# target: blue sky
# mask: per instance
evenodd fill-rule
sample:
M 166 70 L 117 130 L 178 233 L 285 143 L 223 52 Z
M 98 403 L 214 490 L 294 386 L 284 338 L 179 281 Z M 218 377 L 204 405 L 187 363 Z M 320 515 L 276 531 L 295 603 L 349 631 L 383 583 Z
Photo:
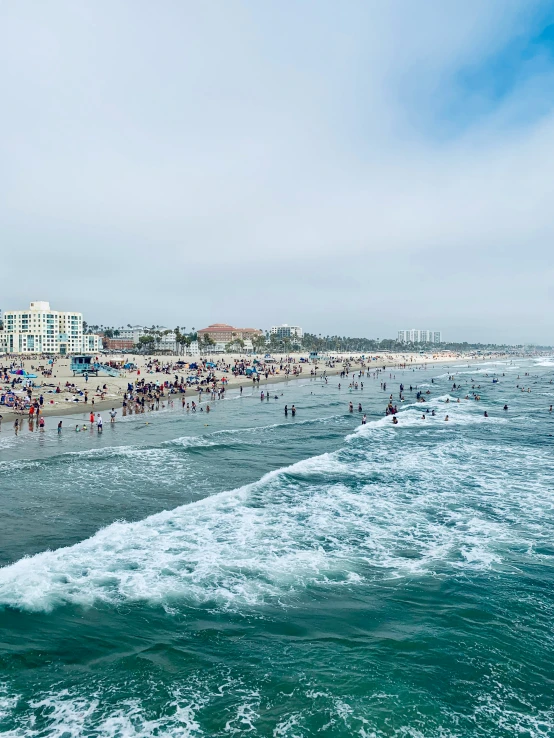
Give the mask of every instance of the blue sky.
M 283 321 L 317 332 L 392 337 L 402 327 L 435 327 L 454 340 L 553 341 L 550 316 L 553 307 L 552 216 L 554 149 L 554 10 L 551 3 L 498 1 L 480 2 L 218 2 L 63 2 L 2 4 L 3 43 L 0 47 L 0 239 L 6 265 L 0 308 L 21 308 L 34 299 L 48 299 L 60 309 L 82 309 L 89 322 L 199 325 L 220 321 L 264 327 Z

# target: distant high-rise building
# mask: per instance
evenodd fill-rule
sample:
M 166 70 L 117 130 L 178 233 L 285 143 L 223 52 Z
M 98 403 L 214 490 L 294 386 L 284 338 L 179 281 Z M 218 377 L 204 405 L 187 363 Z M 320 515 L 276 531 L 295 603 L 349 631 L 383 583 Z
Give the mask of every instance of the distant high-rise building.
M 402 330 L 398 331 L 398 341 L 404 343 L 442 343 L 442 334 L 440 331 L 436 331 L 416 329 L 411 329 L 409 330 Z

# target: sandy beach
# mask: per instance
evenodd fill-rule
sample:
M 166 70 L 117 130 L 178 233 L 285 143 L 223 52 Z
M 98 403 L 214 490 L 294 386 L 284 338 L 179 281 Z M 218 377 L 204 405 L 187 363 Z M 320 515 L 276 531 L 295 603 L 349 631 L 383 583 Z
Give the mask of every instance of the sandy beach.
M 26 390 L 20 382 L 11 387 L 14 377 L 8 368 L 13 364 L 27 372 L 37 374 L 32 391 L 32 400 L 43 396 L 42 416 L 79 415 L 88 416 L 91 410 L 103 412 L 112 408 L 121 409 L 128 384 L 134 384 L 139 380 L 161 384 L 166 381 L 184 378 L 197 374 L 200 381 L 207 378 L 209 370 L 215 375 L 218 385 L 231 389 L 241 386 L 253 386 L 252 378 L 243 374 L 235 376 L 231 369 L 242 362 L 251 366 L 255 359 L 261 363 L 256 364 L 260 377 L 259 386 L 308 377 L 315 371 L 319 377 L 325 372 L 329 376 L 339 374 L 347 364 L 351 372 L 365 368 L 372 371 L 388 367 L 432 365 L 506 358 L 502 355 L 477 356 L 443 352 L 438 354 L 399 353 L 373 356 L 349 354 L 335 355 L 331 360 L 322 358 L 316 361 L 300 362 L 307 354 L 272 355 L 267 363 L 259 356 L 236 354 L 217 355 L 196 360 L 180 356 L 109 356 L 110 360 L 134 362 L 136 369 L 122 369 L 117 376 L 109 376 L 101 372 L 96 376 L 73 376 L 69 358 L 56 358 L 52 367 L 52 376 L 43 376 L 38 367 L 47 365 L 47 360 L 39 357 L 29 358 L 4 356 L 0 361 L 0 365 L 8 375 L 9 381 L 0 381 L 1 395 L 14 390 L 16 397 L 24 397 Z M 16 411 L 4 405 L 0 405 L 0 414 L 4 423 L 18 416 L 26 416 L 27 412 Z M 186 396 L 194 399 L 198 392 L 193 384 L 186 392 Z M 201 371 L 190 369 L 189 363 L 196 363 Z M 203 362 L 216 364 L 216 368 L 203 366 Z M 85 391 L 89 394 L 86 403 L 83 395 Z M 108 361 L 104 356 L 101 361 Z

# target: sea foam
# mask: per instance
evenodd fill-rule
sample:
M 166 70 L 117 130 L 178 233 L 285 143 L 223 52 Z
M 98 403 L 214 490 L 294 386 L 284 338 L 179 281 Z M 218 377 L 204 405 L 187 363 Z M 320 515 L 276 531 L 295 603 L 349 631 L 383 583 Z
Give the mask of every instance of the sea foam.
M 0 606 L 44 612 L 65 604 L 89 606 L 99 603 L 144 602 L 169 607 L 184 605 L 238 609 L 262 605 L 268 601 L 286 604 L 311 586 L 351 586 L 375 576 L 417 576 L 466 568 L 486 570 L 503 562 L 511 544 L 527 546 L 533 534 L 524 526 L 528 509 L 536 516 L 550 504 L 532 484 L 518 483 L 522 458 L 506 459 L 503 447 L 460 440 L 442 419 L 418 421 L 420 411 L 413 408 L 402 414 L 397 428 L 384 418 L 359 428 L 343 450 L 314 457 L 268 474 L 255 483 L 148 517 L 140 522 L 115 522 L 78 544 L 24 558 L 0 570 Z M 425 425 L 425 433 L 447 430 L 454 436 L 429 447 L 394 446 L 405 423 Z M 471 410 L 458 409 L 458 422 L 481 422 Z M 483 506 L 483 499 L 494 500 L 494 514 Z M 485 466 L 475 486 L 475 465 Z M 544 470 L 544 458 L 534 460 Z

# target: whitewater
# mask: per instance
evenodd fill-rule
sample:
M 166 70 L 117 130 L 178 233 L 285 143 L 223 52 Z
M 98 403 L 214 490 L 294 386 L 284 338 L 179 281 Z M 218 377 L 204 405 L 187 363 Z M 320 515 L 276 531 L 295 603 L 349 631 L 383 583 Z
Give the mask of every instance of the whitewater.
M 133 415 L 102 434 L 12 438 L 3 429 L 0 450 L 0 620 L 3 636 L 0 653 L 0 733 L 10 736 L 265 735 L 466 736 L 551 735 L 554 729 L 549 673 L 552 656 L 554 489 L 552 401 L 554 368 L 548 361 L 451 367 L 451 374 L 392 370 L 384 393 L 379 379 L 365 378 L 363 393 L 338 390 L 338 381 L 285 384 L 278 402 L 261 403 L 255 395 L 217 404 L 209 420 L 177 412 L 144 419 Z M 398 426 L 382 415 L 391 391 L 397 398 L 399 382 L 415 385 L 400 407 Z M 348 412 L 348 401 L 362 402 L 370 420 L 362 427 L 359 414 Z M 282 407 L 296 403 L 298 419 L 283 418 Z M 415 402 L 415 386 L 427 392 L 425 403 Z

